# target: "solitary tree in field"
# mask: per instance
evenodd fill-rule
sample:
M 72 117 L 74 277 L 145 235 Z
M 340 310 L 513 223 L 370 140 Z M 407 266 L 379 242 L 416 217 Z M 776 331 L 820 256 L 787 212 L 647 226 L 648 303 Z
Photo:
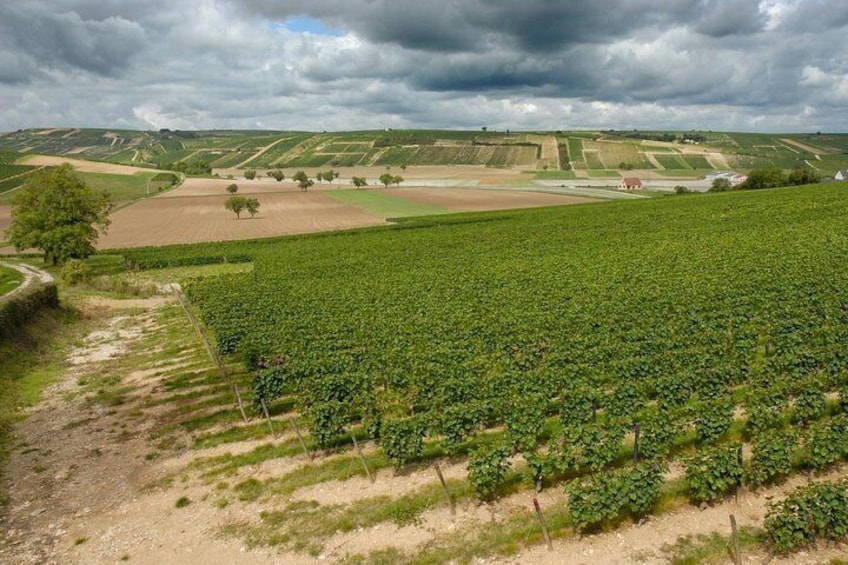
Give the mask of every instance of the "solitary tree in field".
M 299 186 L 302 191 L 307 191 L 309 187 L 314 186 L 314 181 L 308 178 L 307 174 L 303 171 L 299 171 L 291 178 L 298 182 Z
M 276 181 L 281 182 L 285 177 L 284 173 L 280 170 L 276 170 L 269 172 L 268 175 L 276 180 Z
M 238 185 L 234 183 L 230 183 L 226 188 L 226 190 L 229 194 L 233 194 L 237 193 L 238 189 Z
M 251 180 L 255 179 L 257 174 L 256 171 L 252 169 L 249 169 L 245 171 L 244 175 L 245 179 L 250 180 Z
M 113 206 L 108 192 L 91 190 L 74 172 L 70 164 L 64 164 L 54 169 L 32 173 L 21 189 L 16 192 L 12 199 L 11 224 L 6 233 L 9 242 L 19 251 L 35 248 L 43 252 L 45 261 L 54 264 L 63 263 L 70 258 L 85 258 L 94 253 L 94 245 L 99 235 L 98 230 L 105 232 L 110 223 L 108 216 Z
M 389 185 L 394 183 L 394 179 L 395 179 L 394 175 L 393 175 L 389 173 L 384 173 L 380 175 L 379 180 L 387 189 Z
M 399 184 L 405 180 L 402 176 L 398 175 L 397 176 L 393 176 L 392 181 L 392 183 L 399 187 Z
M 362 177 L 358 177 L 354 176 L 353 178 L 352 176 L 352 182 L 357 189 L 367 185 L 367 183 L 366 179 Z
M 232 196 L 226 200 L 225 204 L 225 208 L 235 213 L 238 219 L 240 219 L 240 213 L 247 208 L 247 203 L 248 199 L 244 197 L 240 196 Z
M 258 200 L 254 198 L 248 198 L 245 203 L 245 207 L 252 219 L 258 211 L 260 204 Z

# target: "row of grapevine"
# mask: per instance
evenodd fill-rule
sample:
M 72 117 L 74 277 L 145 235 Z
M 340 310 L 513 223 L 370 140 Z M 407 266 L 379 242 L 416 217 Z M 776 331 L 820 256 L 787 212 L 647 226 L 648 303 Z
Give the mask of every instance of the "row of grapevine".
M 693 501 L 713 501 L 743 481 L 755 486 L 775 480 L 797 468 L 820 469 L 845 456 L 843 408 L 848 404 L 848 240 L 844 228 L 844 185 L 831 185 L 772 191 L 516 212 L 475 222 L 417 225 L 323 237 L 286 239 L 242 248 L 254 261 L 253 272 L 196 282 L 187 292 L 215 334 L 222 352 L 240 357 L 253 375 L 256 402 L 292 398 L 319 445 L 333 445 L 338 437 L 363 428 L 398 468 L 423 456 L 431 444 L 445 454 L 472 452 L 469 475 L 481 496 L 490 496 L 506 455 L 522 452 L 537 480 L 556 482 L 580 476 L 575 499 L 598 500 L 625 484 L 640 484 L 650 493 L 663 462 L 680 457 L 685 464 Z M 596 515 L 640 514 L 647 501 L 617 501 Z M 640 472 L 626 465 L 638 430 Z M 751 444 L 750 461 L 743 463 L 734 447 L 740 440 Z

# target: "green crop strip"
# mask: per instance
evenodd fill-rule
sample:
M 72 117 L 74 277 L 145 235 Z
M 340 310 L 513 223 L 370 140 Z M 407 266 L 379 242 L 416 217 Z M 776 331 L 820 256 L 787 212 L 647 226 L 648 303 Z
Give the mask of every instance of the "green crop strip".
M 326 193 L 340 201 L 362 208 L 379 216 L 390 218 L 409 217 L 450 213 L 446 208 L 417 203 L 403 198 L 402 191 L 396 192 L 397 196 L 373 190 L 331 190 Z

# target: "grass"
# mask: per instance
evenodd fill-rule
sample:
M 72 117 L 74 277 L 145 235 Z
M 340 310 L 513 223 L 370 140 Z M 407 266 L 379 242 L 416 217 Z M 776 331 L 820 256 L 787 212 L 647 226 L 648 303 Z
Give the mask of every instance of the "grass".
M 379 216 L 387 218 L 395 218 L 442 214 L 450 213 L 451 211 L 445 208 L 412 202 L 401 197 L 388 194 L 392 189 L 381 190 L 335 190 L 327 191 L 327 194 L 342 202 L 362 208 Z
M 116 202 L 131 201 L 145 197 L 148 193 L 148 181 L 149 183 L 149 194 L 153 195 L 172 186 L 168 180 L 156 180 L 157 172 L 138 172 L 133 175 L 122 175 L 105 173 L 77 172 L 90 188 L 101 190 L 106 190 Z
M 321 551 L 323 544 L 334 535 L 373 527 L 385 523 L 392 523 L 400 527 L 419 523 L 423 512 L 447 505 L 440 485 L 436 483 L 426 485 L 408 494 L 399 497 L 387 495 L 372 497 L 347 504 L 320 505 L 317 501 L 296 501 L 286 504 L 283 508 L 261 512 L 259 524 L 236 524 L 224 528 L 224 533 L 244 538 L 249 546 L 286 546 L 296 551 L 309 550 Z M 446 483 L 454 495 L 465 496 L 471 492 L 466 481 L 452 481 Z M 255 500 L 252 488 L 258 481 L 249 478 L 240 489 L 242 500 Z
M 18 271 L 9 267 L 4 266 L 0 264 L 0 296 L 11 291 L 22 283 L 24 279 L 24 275 Z
M 597 170 L 592 170 L 588 171 L 589 177 L 592 178 L 618 178 L 622 175 L 616 170 L 609 170 L 599 169 Z
M 570 170 L 546 170 L 541 171 L 532 171 L 535 179 L 546 180 L 556 180 L 565 179 L 567 180 L 576 179 L 576 174 Z
M 713 532 L 709 534 L 688 535 L 679 537 L 675 543 L 662 545 L 661 551 L 669 562 L 674 565 L 694 565 L 712 563 L 727 563 L 733 559 L 733 548 L 731 536 Z M 764 533 L 761 529 L 748 526 L 742 526 L 739 531 L 739 547 L 744 559 L 746 551 L 759 549 L 765 539 Z

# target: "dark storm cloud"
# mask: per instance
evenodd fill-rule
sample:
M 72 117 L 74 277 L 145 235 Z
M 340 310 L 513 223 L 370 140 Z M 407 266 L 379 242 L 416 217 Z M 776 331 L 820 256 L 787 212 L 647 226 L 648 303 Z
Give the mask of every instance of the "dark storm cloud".
M 523 50 L 538 52 L 580 43 L 602 43 L 636 29 L 671 26 L 696 20 L 706 11 L 728 4 L 757 3 L 720 0 L 708 3 L 716 6 L 702 6 L 702 2 L 670 2 L 664 0 L 594 1 L 530 0 L 431 0 L 427 1 L 389 0 L 298 0 L 287 2 L 277 2 L 273 0 L 248 0 L 241 3 L 247 10 L 273 18 L 287 18 L 300 15 L 308 15 L 323 19 L 335 25 L 353 30 L 374 42 L 396 44 L 405 48 L 441 52 L 449 52 L 485 50 L 493 45 L 508 42 Z
M 31 4 L 10 2 L 0 6 L 0 48 L 4 55 L 13 54 L 17 57 L 30 58 L 43 67 L 67 70 L 79 69 L 103 75 L 113 75 L 125 68 L 132 55 L 144 45 L 146 35 L 140 25 L 118 16 L 110 16 L 100 19 L 83 19 L 77 12 L 57 12 L 45 11 L 40 3 Z

